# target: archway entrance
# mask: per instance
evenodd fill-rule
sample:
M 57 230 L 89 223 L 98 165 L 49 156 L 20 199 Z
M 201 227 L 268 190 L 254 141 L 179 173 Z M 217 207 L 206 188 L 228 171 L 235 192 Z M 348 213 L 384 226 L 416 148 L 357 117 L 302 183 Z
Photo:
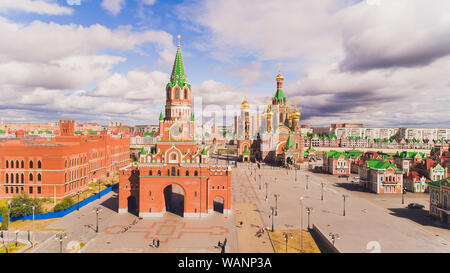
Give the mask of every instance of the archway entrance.
M 182 187 L 176 184 L 171 184 L 164 188 L 164 199 L 166 211 L 177 215 L 183 217 L 184 215 L 184 195 L 185 195 L 184 191 Z
M 216 196 L 213 201 L 213 207 L 214 211 L 221 213 L 223 213 L 224 207 L 224 198 L 223 198 L 220 196 Z
M 137 201 L 135 197 L 134 196 L 130 196 L 127 198 L 128 208 L 128 212 L 137 216 L 138 214 L 137 205 Z

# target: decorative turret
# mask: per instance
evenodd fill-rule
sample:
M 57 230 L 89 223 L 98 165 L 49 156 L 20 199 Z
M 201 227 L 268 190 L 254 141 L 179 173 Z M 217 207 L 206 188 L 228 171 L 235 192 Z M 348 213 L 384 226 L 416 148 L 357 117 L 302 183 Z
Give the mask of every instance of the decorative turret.
M 278 74 L 276 77 L 277 84 L 277 88 L 275 96 L 272 99 L 272 104 L 276 105 L 277 104 L 284 104 L 286 100 L 286 98 L 282 89 L 283 85 L 284 78 L 281 74 L 281 65 L 279 62 L 279 67 Z

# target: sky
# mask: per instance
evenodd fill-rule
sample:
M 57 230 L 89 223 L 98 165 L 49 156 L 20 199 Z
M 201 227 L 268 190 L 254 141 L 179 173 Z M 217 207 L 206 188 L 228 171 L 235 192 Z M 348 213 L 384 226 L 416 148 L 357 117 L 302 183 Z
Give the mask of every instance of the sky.
M 328 126 L 332 123 L 357 122 L 369 126 L 450 127 L 450 1 L 446 0 L 277 0 L 29 0 L 0 0 L 0 117 L 5 122 L 44 122 L 64 119 L 105 124 L 109 121 L 119 121 L 129 125 L 144 124 L 156 124 L 165 102 L 165 86 L 169 80 L 178 42 L 177 35 L 181 35 L 181 44 L 187 78 L 192 85 L 192 93 L 195 106 L 202 107 L 204 119 L 225 109 L 238 110 L 245 95 L 253 109 L 275 94 L 278 63 L 285 79 L 283 90 L 290 102 L 297 104 L 302 113 L 301 122 L 313 126 Z M 225 113 L 230 121 L 233 114 L 229 111 Z

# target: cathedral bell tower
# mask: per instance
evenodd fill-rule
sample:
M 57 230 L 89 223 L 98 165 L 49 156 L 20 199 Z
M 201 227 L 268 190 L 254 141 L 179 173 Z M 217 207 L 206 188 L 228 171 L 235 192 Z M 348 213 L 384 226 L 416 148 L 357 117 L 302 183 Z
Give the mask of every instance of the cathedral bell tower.
M 175 60 L 171 74 L 170 81 L 166 86 L 166 93 L 165 120 L 174 120 L 189 121 L 191 118 L 191 86 L 188 82 L 184 69 L 183 59 L 182 57 L 180 40 L 182 36 L 178 35 L 178 45 Z

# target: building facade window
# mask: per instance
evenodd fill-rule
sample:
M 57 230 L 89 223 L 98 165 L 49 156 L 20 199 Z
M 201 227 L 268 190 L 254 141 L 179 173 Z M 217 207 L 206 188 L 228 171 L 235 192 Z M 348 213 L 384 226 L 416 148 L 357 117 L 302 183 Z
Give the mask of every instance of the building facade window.
M 39 169 L 42 168 L 42 165 L 41 161 L 38 161 L 37 166 Z
M 194 176 L 198 176 L 198 172 L 197 169 L 194 173 Z
M 33 181 L 33 174 L 29 174 L 29 181 Z
M 33 187 L 29 187 L 29 194 L 32 194 L 33 192 Z
M 37 193 L 40 194 L 41 194 L 41 188 L 39 185 L 37 188 Z
M 29 168 L 33 168 L 33 161 L 30 160 L 29 164 Z

